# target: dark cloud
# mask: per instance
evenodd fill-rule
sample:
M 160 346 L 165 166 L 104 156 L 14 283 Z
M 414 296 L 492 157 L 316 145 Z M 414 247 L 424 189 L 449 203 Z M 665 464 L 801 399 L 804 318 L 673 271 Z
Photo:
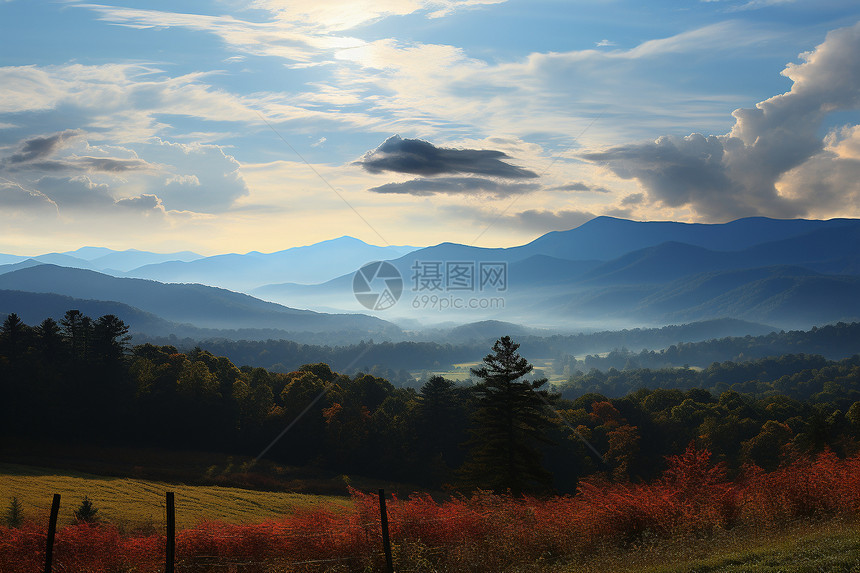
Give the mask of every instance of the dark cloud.
M 529 193 L 537 190 L 540 186 L 534 183 L 518 183 L 500 182 L 484 178 L 472 177 L 442 177 L 438 178 L 420 178 L 401 183 L 390 183 L 368 189 L 373 192 L 387 194 L 408 194 L 416 196 L 426 196 L 438 194 L 471 194 L 488 193 L 501 197 Z
M 859 109 L 860 103 L 860 31 L 859 24 L 830 32 L 824 42 L 812 51 L 801 55 L 802 63 L 788 65 L 782 74 L 794 81 L 791 90 L 758 103 L 755 108 L 735 110 L 735 123 L 730 133 L 717 136 L 690 135 L 686 137 L 664 136 L 652 142 L 624 145 L 583 154 L 585 159 L 604 165 L 621 178 L 638 180 L 652 201 L 671 207 L 691 207 L 704 219 L 723 220 L 745 216 L 760 215 L 783 218 L 801 216 L 814 212 L 817 207 L 811 190 L 794 189 L 794 194 L 780 193 L 780 187 L 793 187 L 793 181 L 803 179 L 804 171 L 810 170 L 847 173 L 852 170 L 841 164 L 848 160 L 826 151 L 820 131 L 824 118 L 833 111 Z M 816 191 L 832 197 L 844 193 L 844 187 Z
M 18 151 L 4 160 L 0 164 L 5 171 L 12 172 L 31 171 L 57 173 L 62 172 L 89 172 L 120 173 L 153 169 L 157 167 L 141 159 L 135 158 L 124 158 L 70 155 L 62 158 L 53 158 L 58 150 L 62 149 L 68 141 L 83 136 L 83 130 L 66 130 L 46 137 L 33 137 L 20 142 Z
M 550 191 L 584 192 L 608 193 L 611 191 L 605 187 L 593 186 L 589 185 L 583 182 L 575 182 L 568 184 L 554 187 L 547 189 Z
M 46 137 L 35 137 L 24 141 L 20 144 L 19 151 L 9 157 L 6 161 L 11 164 L 28 163 L 49 157 L 58 149 L 62 147 L 69 140 L 84 134 L 81 130 L 65 130 Z
M 139 159 L 123 159 L 107 157 L 84 157 L 75 157 L 75 163 L 82 166 L 90 171 L 114 173 L 152 169 L 154 166 L 143 160 Z
M 501 160 L 510 158 L 504 152 L 492 150 L 455 149 L 438 147 L 429 142 L 416 139 L 403 139 L 397 134 L 385 140 L 379 147 L 367 153 L 356 163 L 371 173 L 380 173 L 384 171 L 429 176 L 449 174 L 472 174 L 511 179 L 538 178 L 537 174 L 532 171 L 509 164 Z
M 89 172 L 120 173 L 132 171 L 141 171 L 155 169 L 155 166 L 141 159 L 126 159 L 107 157 L 72 156 L 64 160 L 47 160 L 10 165 L 8 171 L 12 172 L 21 171 L 64 172 Z
M 645 197 L 643 193 L 635 193 L 625 196 L 621 201 L 621 205 L 631 205 L 640 204 L 644 202 Z

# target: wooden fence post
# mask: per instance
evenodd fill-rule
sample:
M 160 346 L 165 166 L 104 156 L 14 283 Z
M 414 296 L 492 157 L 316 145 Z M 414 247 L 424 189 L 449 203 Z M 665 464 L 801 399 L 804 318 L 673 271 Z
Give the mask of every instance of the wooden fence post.
M 386 573 L 394 573 L 391 547 L 389 535 L 389 530 L 384 489 L 379 489 L 379 497 L 381 520 L 382 537 L 386 563 Z
M 45 573 L 51 573 L 52 569 L 53 552 L 53 548 L 56 530 L 57 521 L 61 497 L 60 494 L 54 494 L 53 497 L 49 521 L 47 535 L 45 561 Z
M 166 492 L 166 550 L 165 573 L 174 573 L 175 553 L 175 515 L 174 492 Z

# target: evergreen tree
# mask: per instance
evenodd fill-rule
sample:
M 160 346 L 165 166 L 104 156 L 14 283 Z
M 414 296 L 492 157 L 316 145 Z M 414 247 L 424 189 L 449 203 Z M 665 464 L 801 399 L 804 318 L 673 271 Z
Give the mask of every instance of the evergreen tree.
M 16 313 L 11 313 L 6 318 L 0 327 L 0 351 L 15 365 L 23 352 L 25 345 L 25 338 L 28 328 Z
M 78 509 L 74 511 L 74 515 L 76 523 L 97 523 L 99 520 L 98 511 L 86 495 L 83 499 Z
M 550 443 L 545 435 L 551 426 L 547 413 L 547 405 L 557 397 L 540 388 L 546 384 L 547 379 L 531 380 L 523 379 L 534 367 L 516 351 L 520 346 L 506 336 L 494 343 L 493 353 L 486 356 L 482 367 L 471 372 L 483 381 L 474 386 L 478 404 L 473 418 L 472 439 L 466 444 L 469 448 L 469 458 L 460 471 L 465 486 L 502 491 L 510 490 L 515 496 L 528 491 L 546 490 L 551 485 L 552 477 L 541 465 L 542 455 L 538 447 L 540 443 Z
M 6 526 L 10 528 L 17 528 L 21 526 L 23 522 L 23 505 L 17 497 L 13 497 L 11 500 L 5 516 Z
M 455 467 L 462 463 L 462 451 L 459 446 L 465 439 L 467 417 L 465 400 L 462 390 L 457 388 L 454 382 L 437 375 L 429 378 L 418 392 L 413 422 L 416 437 L 415 450 L 422 458 L 440 463 L 444 466 Z
M 92 346 L 99 360 L 106 363 L 115 363 L 121 360 L 127 350 L 131 337 L 128 333 L 130 328 L 124 322 L 114 315 L 110 314 L 103 316 L 96 320 L 92 328 Z

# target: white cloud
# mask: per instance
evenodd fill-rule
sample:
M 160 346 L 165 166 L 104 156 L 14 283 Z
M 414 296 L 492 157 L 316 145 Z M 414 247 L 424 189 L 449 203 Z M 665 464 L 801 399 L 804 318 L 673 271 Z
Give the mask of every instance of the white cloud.
M 723 220 L 756 214 L 777 217 L 792 217 L 814 213 L 820 215 L 850 212 L 860 214 L 857 203 L 843 199 L 855 196 L 857 170 L 853 156 L 855 127 L 847 127 L 823 141 L 819 133 L 824 118 L 833 111 L 860 109 L 860 61 L 855 55 L 860 52 L 860 28 L 859 24 L 829 32 L 825 41 L 812 51 L 801 54 L 801 63 L 790 63 L 782 73 L 794 82 L 790 91 L 758 103 L 756 108 L 734 110 L 735 124 L 727 135 L 706 137 L 697 133 L 686 137 L 662 136 L 652 143 L 631 144 L 585 154 L 585 158 L 605 165 L 620 177 L 638 179 L 652 201 L 671 207 L 690 206 L 704 219 Z

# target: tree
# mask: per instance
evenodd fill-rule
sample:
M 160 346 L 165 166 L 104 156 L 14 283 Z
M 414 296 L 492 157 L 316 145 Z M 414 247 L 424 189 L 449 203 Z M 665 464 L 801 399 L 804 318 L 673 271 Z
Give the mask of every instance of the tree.
M 95 352 L 99 359 L 106 363 L 114 363 L 119 361 L 126 352 L 131 337 L 128 333 L 130 328 L 120 319 L 114 315 L 108 314 L 97 319 L 92 328 L 92 341 Z
M 469 448 L 469 458 L 460 471 L 465 486 L 491 489 L 500 493 L 507 490 L 516 495 L 524 492 L 546 489 L 551 485 L 552 475 L 541 466 L 542 455 L 537 445 L 550 442 L 545 435 L 552 425 L 547 416 L 547 406 L 558 397 L 540 388 L 546 384 L 546 379 L 522 380 L 534 367 L 516 351 L 520 347 L 505 335 L 493 345 L 493 353 L 485 356 L 483 367 L 470 371 L 482 381 L 473 388 L 477 399 L 477 409 L 473 418 L 472 439 L 466 444 Z
M 84 320 L 86 317 L 77 309 L 67 310 L 61 322 L 61 332 L 69 347 L 74 360 L 80 358 L 84 355 L 84 351 L 86 336 L 85 332 L 87 325 Z
M 12 497 L 5 516 L 6 526 L 10 528 L 19 528 L 23 522 L 23 506 L 17 497 Z
M 99 521 L 98 511 L 86 495 L 83 499 L 78 509 L 74 511 L 74 515 L 76 523 L 89 523 L 94 524 Z
M 16 313 L 10 313 L 0 326 L 0 356 L 4 356 L 10 361 L 12 368 L 19 371 L 23 370 L 23 364 L 22 360 L 25 356 L 30 345 L 32 329 L 24 323 Z

